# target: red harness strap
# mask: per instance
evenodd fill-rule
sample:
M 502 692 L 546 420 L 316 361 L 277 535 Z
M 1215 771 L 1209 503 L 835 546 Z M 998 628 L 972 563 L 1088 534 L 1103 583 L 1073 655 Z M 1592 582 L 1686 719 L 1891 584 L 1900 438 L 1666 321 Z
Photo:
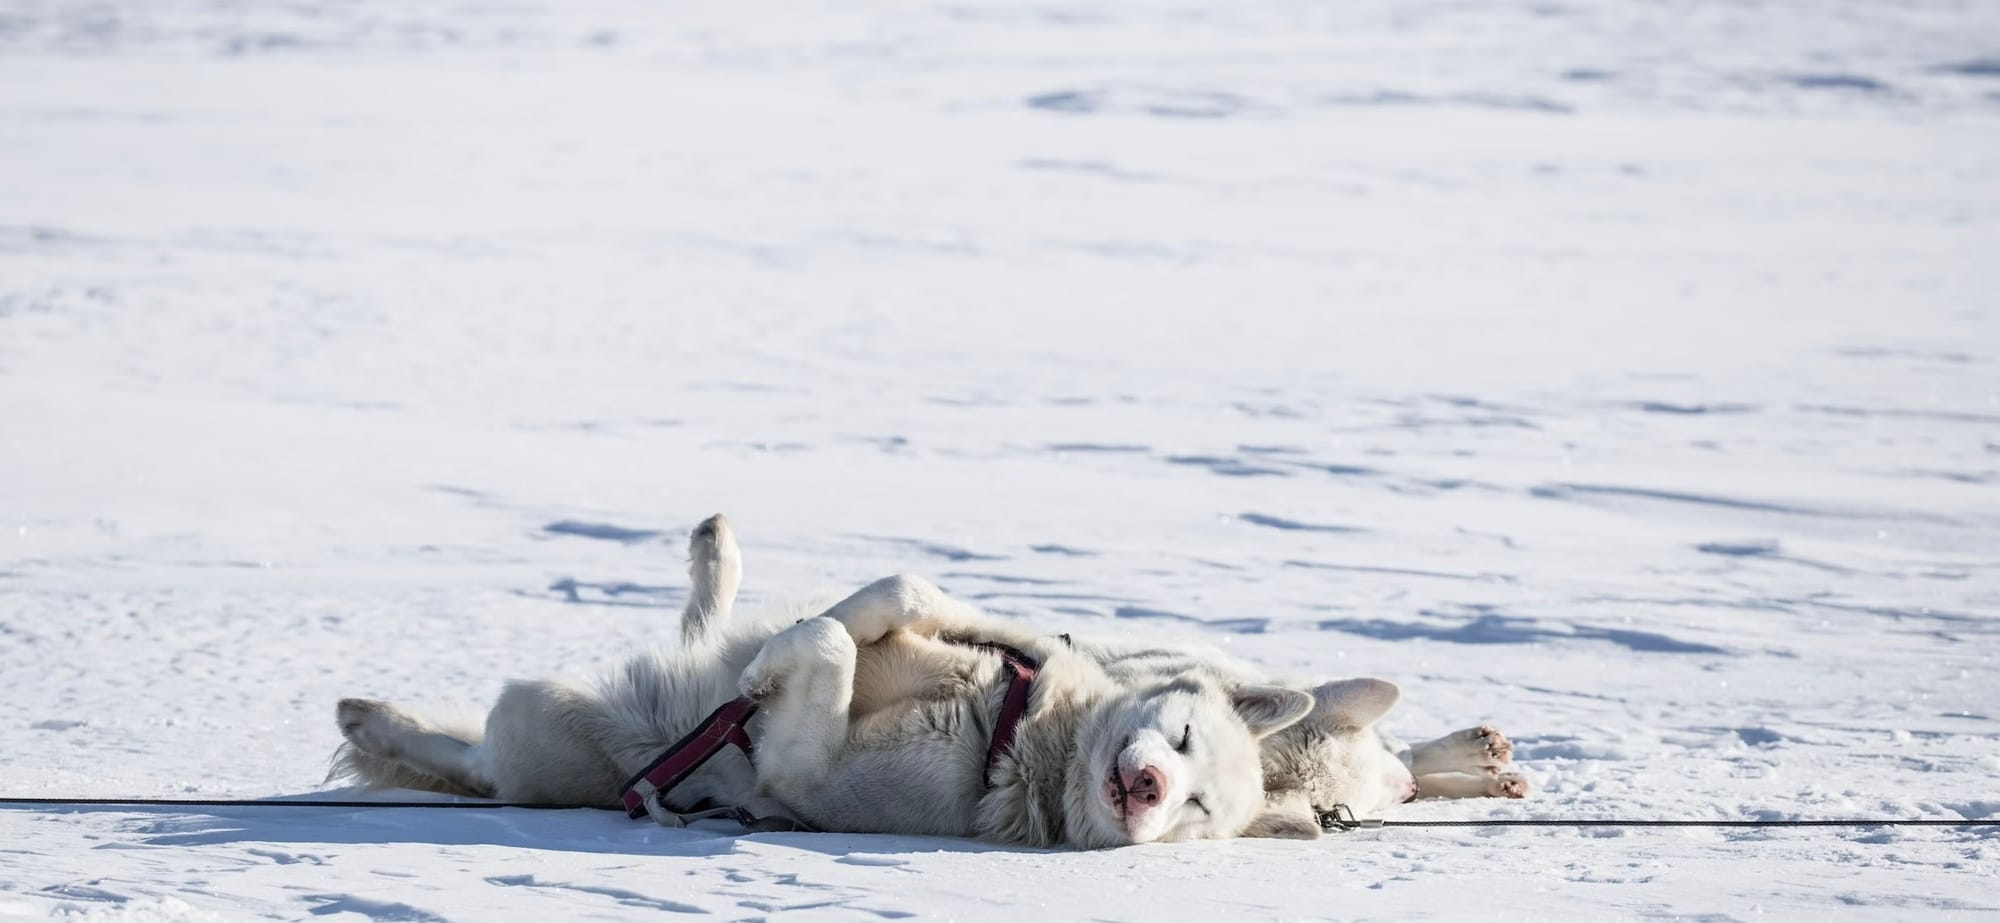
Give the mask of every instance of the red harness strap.
M 757 712 L 759 707 L 746 696 L 725 704 L 710 714 L 702 723 L 624 785 L 620 799 L 630 818 L 639 819 L 659 811 L 671 811 L 664 802 L 666 793 L 684 781 L 727 745 L 737 745 L 754 763 L 754 745 L 744 727 Z M 988 751 L 987 782 L 991 786 L 991 775 L 1001 756 L 1012 747 L 1019 724 L 1027 709 L 1031 687 L 1040 665 L 1017 649 L 996 643 L 979 645 L 1000 653 L 1011 676 L 995 726 Z M 754 823 L 738 811 L 737 818 L 752 827 Z
M 648 799 L 658 794 L 662 809 L 665 793 L 681 783 L 727 745 L 735 745 L 754 761 L 754 746 L 744 727 L 759 708 L 751 699 L 744 697 L 725 704 L 713 712 L 695 729 L 667 750 L 626 784 L 621 793 L 621 800 L 630 817 L 638 819 L 649 815 Z
M 992 786 L 992 774 L 1002 755 L 1011 749 L 1018 726 L 1027 708 L 1030 691 L 1039 669 L 1039 664 L 1017 649 L 999 643 L 987 643 L 982 646 L 1000 653 L 1006 668 L 1011 674 L 1001 710 L 996 720 L 988 754 L 986 779 L 988 786 Z

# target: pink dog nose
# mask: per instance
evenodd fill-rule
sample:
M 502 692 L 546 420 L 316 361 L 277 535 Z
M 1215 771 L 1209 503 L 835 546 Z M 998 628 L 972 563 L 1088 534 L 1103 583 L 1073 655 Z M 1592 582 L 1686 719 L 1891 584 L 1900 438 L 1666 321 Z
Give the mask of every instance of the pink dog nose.
M 1137 772 L 1126 771 L 1122 773 L 1122 779 L 1127 798 L 1128 808 L 1138 805 L 1149 807 L 1157 805 L 1161 801 L 1164 778 L 1157 768 L 1148 766 Z
M 1160 804 L 1165 795 L 1166 777 L 1157 767 L 1147 766 L 1135 771 L 1122 770 L 1114 765 L 1102 783 L 1102 794 L 1104 799 L 1128 825 Z

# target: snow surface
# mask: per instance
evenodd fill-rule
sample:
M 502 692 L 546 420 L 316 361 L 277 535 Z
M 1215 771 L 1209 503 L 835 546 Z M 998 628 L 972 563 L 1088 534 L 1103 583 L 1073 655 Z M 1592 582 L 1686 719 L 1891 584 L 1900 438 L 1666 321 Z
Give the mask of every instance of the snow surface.
M 674 632 L 684 530 L 720 509 L 743 533 L 750 595 L 767 600 L 909 570 L 1052 631 L 1195 635 L 1287 672 L 1390 677 L 1407 692 L 1391 729 L 1415 737 L 1491 720 L 1513 735 L 1531 799 L 1407 805 L 1393 817 L 1996 818 L 2000 797 L 2000 4 L 1943 0 L 1098 3 L 187 2 L 0 0 L 0 795 L 256 797 L 313 793 L 337 741 L 331 704 L 354 693 L 477 711 L 508 677 L 589 673 Z M 464 920 L 692 915 L 847 918 L 1798 917 L 1855 907 L 1874 919 L 1999 910 L 2000 829 L 1378 831 L 1300 842 L 1235 841 L 1061 855 L 944 840 L 663 830 L 604 812 L 0 808 L 0 916 Z

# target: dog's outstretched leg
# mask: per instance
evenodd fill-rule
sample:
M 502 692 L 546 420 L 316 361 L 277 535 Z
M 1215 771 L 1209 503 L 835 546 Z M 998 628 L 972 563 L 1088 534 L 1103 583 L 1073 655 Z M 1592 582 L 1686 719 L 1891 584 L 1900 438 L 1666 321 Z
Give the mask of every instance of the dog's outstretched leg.
M 1503 770 L 1511 761 L 1511 743 L 1496 729 L 1485 725 L 1458 731 L 1441 738 L 1412 746 L 1408 762 L 1416 778 L 1417 798 L 1468 798 L 1491 797 L 1524 798 L 1529 790 L 1525 776 Z
M 741 581 L 742 566 L 740 552 L 728 521 L 719 513 L 701 522 L 691 534 L 689 544 L 689 572 L 691 588 L 682 623 L 683 646 L 694 647 L 703 644 L 728 622 Z
M 494 782 L 481 773 L 472 757 L 473 743 L 442 731 L 387 702 L 352 698 L 339 701 L 335 715 L 344 738 L 363 758 L 346 760 L 371 785 L 390 785 L 488 797 L 494 793 Z
M 1463 773 L 1442 773 L 1417 776 L 1417 798 L 1433 798 L 1456 799 L 1492 797 L 1517 799 L 1526 797 L 1529 787 L 1526 778 L 1518 773 L 1504 772 L 1490 777 Z
M 877 580 L 835 604 L 821 616 L 845 626 L 856 645 L 864 646 L 878 642 L 891 632 L 901 629 L 960 643 L 996 642 L 1022 646 L 1035 637 L 946 594 L 925 578 L 900 573 Z

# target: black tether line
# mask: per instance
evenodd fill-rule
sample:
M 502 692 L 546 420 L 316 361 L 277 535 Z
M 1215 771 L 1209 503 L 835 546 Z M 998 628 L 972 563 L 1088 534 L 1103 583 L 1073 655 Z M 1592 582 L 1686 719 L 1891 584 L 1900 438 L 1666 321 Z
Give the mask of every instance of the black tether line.
M 436 801 L 324 800 L 121 798 L 98 797 L 56 798 L 0 797 L 0 806 L 39 806 L 58 807 L 75 806 L 98 807 L 133 806 L 315 808 L 413 808 L 436 809 L 488 809 L 513 808 L 544 810 L 573 810 L 577 809 L 622 810 L 618 805 L 571 805 L 482 801 L 440 802 Z
M 1914 826 L 1943 827 L 2000 827 L 2000 820 L 1976 820 L 1925 818 L 1752 820 L 1587 819 L 1527 818 L 1519 819 L 1427 820 L 1322 820 L 1331 829 L 1384 828 L 1545 827 L 1593 828 L 1622 827 L 1734 828 L 1809 828 Z M 0 806 L 45 807 L 197 807 L 469 809 L 482 810 L 513 808 L 540 810 L 621 810 L 615 805 L 562 805 L 475 801 L 442 802 L 429 801 L 220 799 L 106 798 L 98 797 L 58 798 L 0 797 Z

